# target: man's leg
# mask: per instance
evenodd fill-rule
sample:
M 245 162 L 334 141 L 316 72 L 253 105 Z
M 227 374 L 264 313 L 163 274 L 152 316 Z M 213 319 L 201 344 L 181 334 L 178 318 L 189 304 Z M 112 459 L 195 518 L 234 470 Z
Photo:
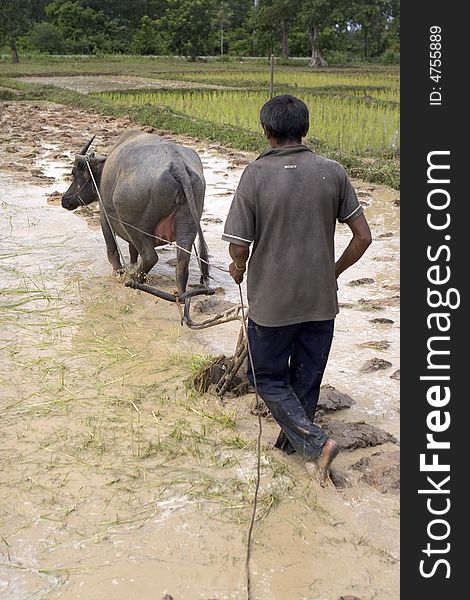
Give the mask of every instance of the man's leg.
M 329 356 L 334 330 L 334 319 L 326 321 L 314 321 L 302 323 L 301 328 L 295 339 L 290 364 L 290 382 L 296 394 L 310 419 L 314 421 L 315 413 L 320 391 L 320 387 Z
M 290 384 L 309 418 L 313 423 L 320 391 L 320 387 L 327 362 L 333 337 L 334 325 L 334 319 L 325 321 L 313 321 L 300 324 L 300 328 L 294 340 L 290 360 Z M 295 451 L 282 430 L 274 446 L 290 454 Z
M 328 438 L 324 432 L 311 421 L 290 383 L 290 376 L 289 359 L 292 354 L 294 341 L 301 328 L 301 324 L 278 327 L 262 327 L 249 320 L 248 325 L 248 334 L 255 372 L 255 379 L 249 366 L 248 376 L 251 383 L 257 385 L 259 394 L 270 410 L 274 418 L 283 430 L 296 451 L 309 460 L 316 459 L 320 456 L 323 447 Z

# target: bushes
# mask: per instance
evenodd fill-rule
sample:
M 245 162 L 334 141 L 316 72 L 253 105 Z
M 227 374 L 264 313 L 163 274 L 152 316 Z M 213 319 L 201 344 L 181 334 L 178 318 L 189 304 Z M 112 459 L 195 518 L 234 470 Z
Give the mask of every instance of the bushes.
M 21 45 L 26 47 L 29 50 L 36 51 L 40 53 L 57 54 L 61 54 L 65 52 L 66 48 L 66 42 L 61 32 L 55 26 L 50 23 L 42 22 L 34 25 L 33 29 L 25 36 L 21 39 Z

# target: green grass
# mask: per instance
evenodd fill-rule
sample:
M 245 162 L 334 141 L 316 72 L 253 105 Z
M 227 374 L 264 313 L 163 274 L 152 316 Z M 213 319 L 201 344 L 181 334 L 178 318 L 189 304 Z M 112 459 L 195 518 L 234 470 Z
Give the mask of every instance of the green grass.
M 310 109 L 311 115 L 310 133 L 329 147 L 363 156 L 394 155 L 399 149 L 399 110 L 396 104 L 378 105 L 365 102 L 361 99 L 299 93 L 298 96 L 306 102 Z M 236 127 L 255 133 L 260 131 L 259 110 L 269 97 L 266 92 L 257 91 L 232 90 L 178 90 L 134 92 L 107 92 L 96 95 L 116 105 L 151 109 L 168 108 L 175 112 L 201 120 L 208 120 L 216 125 Z

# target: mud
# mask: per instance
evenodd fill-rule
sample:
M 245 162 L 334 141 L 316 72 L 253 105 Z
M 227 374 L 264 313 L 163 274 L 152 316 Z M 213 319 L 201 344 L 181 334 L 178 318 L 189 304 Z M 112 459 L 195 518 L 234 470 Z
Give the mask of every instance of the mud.
M 371 373 L 382 370 L 391 368 L 393 366 L 391 362 L 380 358 L 372 358 L 365 362 L 360 369 L 360 373 Z M 367 343 L 365 347 L 368 347 Z
M 365 457 L 353 465 L 353 468 L 358 470 L 363 473 L 361 480 L 374 487 L 383 493 L 398 493 L 400 488 L 400 456 L 398 451 L 393 452 L 375 453 L 369 457 Z
M 318 413 L 340 410 L 351 407 L 357 402 L 347 394 L 338 390 L 329 384 L 323 384 L 320 390 L 320 394 L 317 406 Z
M 365 278 L 356 279 L 349 282 L 348 283 L 349 286 L 358 286 L 363 285 L 374 284 L 374 279 L 370 278 L 365 277 Z
M 323 418 L 319 420 L 322 428 L 326 431 L 329 436 L 334 438 L 338 443 L 341 449 L 350 451 L 362 448 L 373 447 L 389 443 L 397 443 L 396 438 L 382 429 L 373 425 L 361 422 L 348 422 L 330 421 Z
M 337 411 L 352 407 L 357 402 L 347 394 L 341 392 L 329 384 L 323 384 L 321 388 L 316 411 L 316 416 L 321 417 L 328 413 Z M 253 404 L 252 413 L 273 420 L 268 408 L 262 399 L 258 398 Z M 249 385 L 245 372 L 240 369 L 239 376 L 239 381 Z
M 67 188 L 74 153 L 96 132 L 95 152 L 106 154 L 119 133 L 133 123 L 58 105 L 14 102 L 1 104 L 0 189 L 1 214 L 0 267 L 2 274 L 0 353 L 1 432 L 0 551 L 0 589 L 7 600 L 99 598 L 157 600 L 167 594 L 177 600 L 246 598 L 245 562 L 247 529 L 251 515 L 256 463 L 257 420 L 250 414 L 251 394 L 222 402 L 212 394 L 198 395 L 184 383 L 207 355 L 232 354 L 238 334 L 238 322 L 197 333 L 180 326 L 175 306 L 128 289 L 111 276 L 94 208 L 88 215 L 67 213 L 56 204 L 60 193 Z M 279 428 L 266 420 L 262 430 L 261 483 L 252 559 L 253 595 L 264 600 L 334 600 L 353 594 L 364 600 L 396 600 L 399 595 L 399 514 L 396 494 L 383 494 L 351 465 L 375 453 L 371 446 L 340 454 L 335 463 L 355 484 L 342 490 L 318 487 L 307 479 L 301 460 L 272 449 Z M 370 312 L 356 309 L 360 297 L 379 302 L 391 296 L 384 286 L 398 283 L 398 209 L 393 206 L 396 191 L 355 183 L 368 192 L 366 213 L 375 238 L 369 254 L 339 281 L 341 302 L 352 305 L 338 315 L 334 345 L 324 381 L 356 399 L 354 405 L 329 417 L 332 423 L 347 421 L 371 423 L 398 438 L 398 384 L 387 371 L 362 374 L 359 369 L 375 350 L 356 345 L 376 338 L 391 342 L 381 355 L 398 365 L 399 314 L 397 305 L 382 305 L 383 318 L 392 322 L 371 322 Z M 214 267 L 227 268 L 226 246 L 220 240 L 221 228 L 244 164 L 251 157 L 183 137 L 171 138 L 193 146 L 202 155 L 208 184 L 204 228 Z M 171 292 L 174 287 L 173 249 L 160 249 L 160 261 L 151 274 L 151 282 Z M 239 302 L 238 292 L 224 271 L 213 268 L 213 286 L 225 289 L 225 302 Z M 348 243 L 348 229 L 338 226 L 337 253 Z M 354 288 L 345 282 L 369 276 L 374 282 Z M 197 266 L 192 264 L 190 284 L 198 283 Z M 383 452 L 397 449 L 392 440 L 381 445 Z

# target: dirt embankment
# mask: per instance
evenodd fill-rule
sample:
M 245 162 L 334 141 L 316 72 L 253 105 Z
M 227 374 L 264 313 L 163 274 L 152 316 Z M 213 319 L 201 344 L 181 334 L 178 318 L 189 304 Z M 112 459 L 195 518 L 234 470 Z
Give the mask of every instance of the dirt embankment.
M 244 566 L 247 534 L 254 490 L 257 427 L 252 394 L 220 401 L 214 394 L 199 394 L 185 384 L 208 353 L 206 339 L 180 326 L 175 307 L 128 289 L 111 277 L 100 232 L 46 199 L 65 190 L 73 153 L 97 131 L 96 152 L 106 154 L 119 132 L 133 125 L 126 119 L 109 118 L 62 106 L 13 102 L 0 105 L 3 134 L 0 149 L 2 312 L 0 372 L 1 443 L 0 542 L 0 590 L 8 600 L 29 598 L 157 600 L 169 593 L 176 600 L 246 598 Z M 365 421 L 397 436 L 397 381 L 389 376 L 396 372 L 397 308 L 392 302 L 396 253 L 396 219 L 378 203 L 392 204 L 390 192 L 363 187 L 378 246 L 366 264 L 369 281 L 343 287 L 345 307 L 338 321 L 335 346 L 326 380 L 352 397 L 356 402 L 330 419 L 336 432 L 342 426 L 343 451 L 337 459 L 337 485 L 323 489 L 308 480 L 300 460 L 272 448 L 279 430 L 271 420 L 263 420 L 261 484 L 252 561 L 253 596 L 265 600 L 334 600 L 349 596 L 365 600 L 396 600 L 399 594 L 398 547 L 397 445 L 393 438 L 380 438 L 376 447 L 370 447 L 361 432 L 348 430 L 347 421 Z M 386 359 L 393 366 L 361 373 L 360 366 L 373 357 Z M 168 272 L 157 273 L 158 283 L 171 289 L 173 282 Z M 237 328 L 227 328 L 221 335 L 236 340 Z M 208 181 L 216 183 L 224 174 L 208 171 Z M 351 271 L 351 281 L 363 279 L 365 273 Z M 347 448 L 355 440 L 355 451 Z

